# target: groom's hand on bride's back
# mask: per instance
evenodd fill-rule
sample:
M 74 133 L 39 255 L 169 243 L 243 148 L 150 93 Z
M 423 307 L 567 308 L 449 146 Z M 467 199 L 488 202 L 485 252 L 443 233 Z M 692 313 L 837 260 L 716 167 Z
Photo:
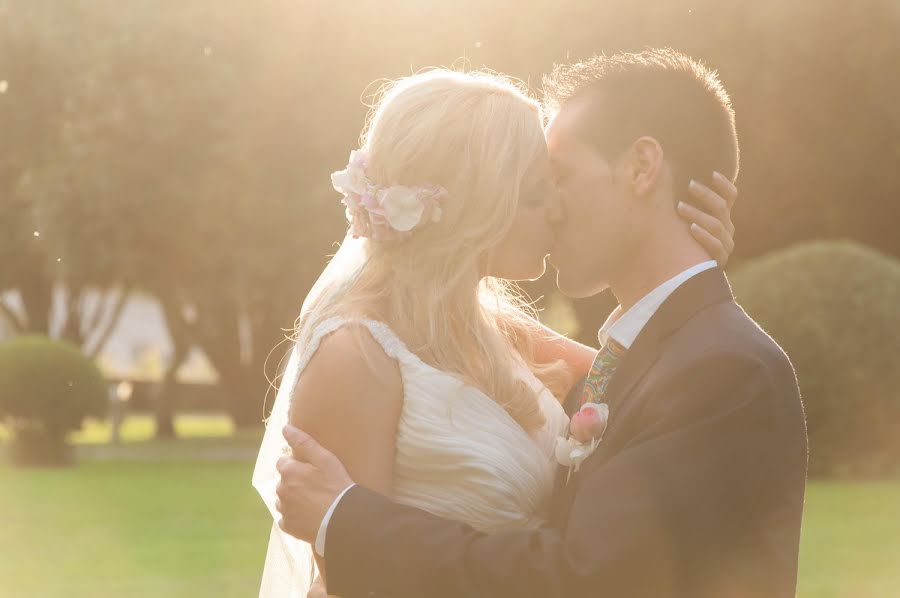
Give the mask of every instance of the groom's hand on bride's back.
M 712 188 L 694 180 L 690 181 L 689 192 L 693 202 L 679 202 L 677 206 L 678 214 L 691 225 L 690 229 L 693 236 L 712 258 L 722 267 L 726 265 L 735 247 L 734 239 L 735 227 L 732 221 L 731 213 L 738 194 L 737 187 L 726 177 L 715 171 L 712 180 Z
M 347 471 L 337 457 L 320 445 L 310 435 L 288 424 L 282 432 L 293 452 L 293 456 L 279 458 L 276 467 L 282 478 L 276 489 L 277 497 L 276 507 L 283 517 L 279 521 L 279 527 L 288 534 L 314 544 L 321 523 L 328 509 L 341 493 L 353 483 Z

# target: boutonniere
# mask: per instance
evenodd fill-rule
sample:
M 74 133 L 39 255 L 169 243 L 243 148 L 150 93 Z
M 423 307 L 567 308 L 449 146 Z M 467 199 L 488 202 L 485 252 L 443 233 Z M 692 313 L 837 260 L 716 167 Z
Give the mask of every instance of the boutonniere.
M 609 417 L 609 406 L 604 403 L 595 403 L 587 402 L 572 416 L 569 426 L 567 437 L 561 437 L 557 438 L 556 456 L 557 460 L 561 465 L 569 468 L 567 476 L 567 485 L 573 471 L 577 472 L 582 462 L 588 458 L 596 449 L 599 444 L 606 429 Z

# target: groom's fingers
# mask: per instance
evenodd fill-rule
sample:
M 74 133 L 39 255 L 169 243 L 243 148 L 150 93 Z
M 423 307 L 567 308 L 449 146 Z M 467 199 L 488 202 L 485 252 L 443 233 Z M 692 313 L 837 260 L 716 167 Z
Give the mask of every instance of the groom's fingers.
M 276 492 L 279 496 L 287 491 L 290 486 L 302 486 L 308 482 L 319 474 L 319 469 L 308 463 L 301 462 L 289 457 L 284 457 L 277 463 L 276 467 L 280 475 L 280 480 L 276 488 Z
M 320 469 L 325 469 L 333 463 L 336 458 L 328 451 L 321 446 L 310 436 L 301 430 L 289 424 L 283 428 L 283 434 L 292 450 L 294 459 L 301 462 L 310 464 Z

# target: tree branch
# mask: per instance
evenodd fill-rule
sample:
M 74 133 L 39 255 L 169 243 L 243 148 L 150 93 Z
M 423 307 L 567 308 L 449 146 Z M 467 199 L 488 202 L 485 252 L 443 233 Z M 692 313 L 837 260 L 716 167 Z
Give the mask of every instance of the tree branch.
M 132 286 L 129 282 L 120 289 L 120 293 L 112 310 L 107 311 L 108 316 L 101 333 L 98 336 L 93 348 L 86 352 L 91 359 L 95 359 L 107 342 L 120 319 L 128 298 L 129 298 Z
M 27 322 L 21 317 L 2 299 L 0 299 L 0 315 L 2 315 L 4 320 L 8 322 L 12 328 L 13 332 L 17 334 L 23 332 L 27 327 Z

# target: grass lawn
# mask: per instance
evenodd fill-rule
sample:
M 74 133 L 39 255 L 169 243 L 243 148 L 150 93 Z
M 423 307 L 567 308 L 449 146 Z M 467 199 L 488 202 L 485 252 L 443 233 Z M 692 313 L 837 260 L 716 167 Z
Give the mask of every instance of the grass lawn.
M 267 512 L 250 485 L 251 460 L 231 460 L 225 448 L 236 448 L 241 455 L 256 449 L 258 438 L 210 438 L 183 439 L 172 443 L 125 443 L 113 455 L 97 453 L 102 447 L 83 446 L 80 465 L 70 470 L 19 470 L 0 464 L 0 596 L 29 598 L 180 597 L 247 597 L 256 595 L 270 525 Z M 900 482 L 817 482 L 810 484 L 802 543 L 800 596 L 830 598 L 900 597 Z M 202 460 L 196 456 L 212 446 L 213 451 Z
M 11 597 L 245 597 L 256 595 L 268 535 L 267 513 L 249 483 L 252 467 L 249 462 L 108 462 L 86 462 L 71 470 L 42 470 L 28 471 L 0 469 L 0 513 L 4 514 L 0 543 L 0 596 Z
M 811 482 L 808 489 L 801 542 L 800 575 L 798 597 L 845 598 L 900 597 L 900 481 L 856 482 L 822 482 Z

